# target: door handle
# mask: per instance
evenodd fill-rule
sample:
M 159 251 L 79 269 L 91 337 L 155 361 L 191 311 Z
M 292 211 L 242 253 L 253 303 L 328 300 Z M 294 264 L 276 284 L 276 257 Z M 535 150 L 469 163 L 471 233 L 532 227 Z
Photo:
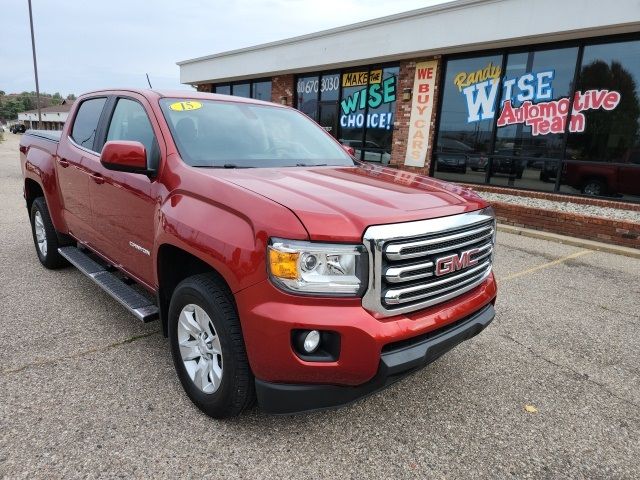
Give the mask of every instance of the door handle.
M 69 161 L 63 158 L 58 158 L 58 163 L 61 167 L 66 168 L 70 165 Z
M 104 177 L 101 174 L 97 173 L 91 173 L 90 175 L 94 182 L 98 184 L 103 184 L 105 181 Z

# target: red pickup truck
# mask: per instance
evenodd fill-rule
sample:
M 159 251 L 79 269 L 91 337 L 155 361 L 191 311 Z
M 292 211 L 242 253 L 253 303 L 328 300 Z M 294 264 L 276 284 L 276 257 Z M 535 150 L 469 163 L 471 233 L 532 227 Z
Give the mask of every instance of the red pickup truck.
M 62 133 L 28 131 L 20 145 L 24 192 L 37 254 L 44 267 L 57 268 L 71 263 L 142 321 L 159 320 L 169 341 L 177 374 L 188 396 L 204 412 L 216 418 L 238 415 L 256 399 L 264 410 L 274 413 L 289 413 L 333 407 L 350 402 L 382 388 L 426 364 L 483 330 L 493 319 L 497 287 L 492 272 L 496 220 L 490 207 L 470 190 L 411 173 L 355 161 L 344 147 L 298 110 L 264 102 L 215 94 L 142 90 L 106 90 L 84 94 L 75 103 Z

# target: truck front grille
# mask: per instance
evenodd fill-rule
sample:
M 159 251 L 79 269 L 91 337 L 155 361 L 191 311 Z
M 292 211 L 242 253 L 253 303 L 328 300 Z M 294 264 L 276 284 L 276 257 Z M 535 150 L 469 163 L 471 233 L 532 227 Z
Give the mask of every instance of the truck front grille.
M 389 316 L 421 309 L 452 299 L 477 287 L 487 279 L 491 272 L 495 233 L 495 220 L 490 211 L 483 210 L 464 214 L 415 222 L 370 227 L 365 233 L 364 240 L 370 256 L 369 288 L 363 299 L 363 306 L 383 316 Z

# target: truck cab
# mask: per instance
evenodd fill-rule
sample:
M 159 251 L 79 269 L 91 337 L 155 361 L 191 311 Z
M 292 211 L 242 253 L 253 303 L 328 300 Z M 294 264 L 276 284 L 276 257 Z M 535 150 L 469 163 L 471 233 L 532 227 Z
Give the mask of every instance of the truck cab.
M 493 320 L 497 290 L 492 268 L 496 228 L 492 208 L 472 191 L 416 174 L 356 161 L 345 148 L 308 117 L 291 108 L 255 100 L 204 93 L 143 90 L 103 90 L 85 94 L 76 101 L 60 136 L 29 130 L 20 143 L 25 195 L 37 256 L 47 269 L 74 265 L 141 321 L 159 320 L 169 343 L 178 376 L 189 398 L 204 412 L 216 418 L 238 415 L 256 400 L 265 411 L 283 414 L 340 406 L 380 389 L 439 358 L 457 344 L 478 334 Z

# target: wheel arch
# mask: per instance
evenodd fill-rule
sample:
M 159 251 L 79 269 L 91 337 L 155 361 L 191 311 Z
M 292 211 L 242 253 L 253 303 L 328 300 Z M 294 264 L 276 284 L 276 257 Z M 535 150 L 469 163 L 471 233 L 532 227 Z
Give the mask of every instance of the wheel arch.
M 46 198 L 44 191 L 42 187 L 38 182 L 31 178 L 26 177 L 24 183 L 24 194 L 27 206 L 28 211 L 30 211 L 32 206 L 35 199 L 41 196 Z
M 160 312 L 160 317 L 163 333 L 166 337 L 168 334 L 168 318 L 167 318 L 169 306 L 173 292 L 179 283 L 189 277 L 204 273 L 210 273 L 217 277 L 220 281 L 228 290 L 229 296 L 233 299 L 235 308 L 235 300 L 228 282 L 219 271 L 210 264 L 181 248 L 169 243 L 164 243 L 158 247 L 157 251 L 156 266 L 158 281 L 158 288 L 157 293 Z

